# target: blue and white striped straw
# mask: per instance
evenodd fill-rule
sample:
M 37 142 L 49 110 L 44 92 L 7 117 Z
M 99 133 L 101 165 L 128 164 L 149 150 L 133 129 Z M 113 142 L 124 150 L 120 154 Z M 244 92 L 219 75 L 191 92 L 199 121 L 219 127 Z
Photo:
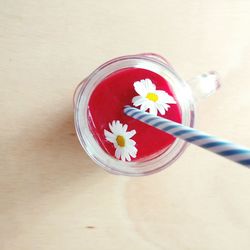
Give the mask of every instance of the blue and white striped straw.
M 124 106 L 124 113 L 129 116 L 134 118 L 163 131 L 174 136 L 203 148 L 233 161 L 250 168 L 250 150 L 241 146 L 235 144 L 231 142 L 219 139 L 214 136 L 212 136 L 200 131 L 183 125 L 167 119 L 152 115 L 146 112 L 141 111 L 135 108 L 128 106 Z

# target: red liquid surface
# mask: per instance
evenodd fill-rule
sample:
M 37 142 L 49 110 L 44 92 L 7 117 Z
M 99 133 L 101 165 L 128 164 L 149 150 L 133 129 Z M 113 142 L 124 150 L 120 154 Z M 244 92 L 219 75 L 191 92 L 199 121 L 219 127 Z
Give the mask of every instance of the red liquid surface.
M 169 95 L 173 96 L 176 102 L 175 96 L 168 83 L 163 77 L 149 70 L 134 68 L 127 68 L 115 72 L 104 79 L 94 90 L 92 94 L 88 105 L 89 111 L 89 126 L 94 136 L 102 148 L 109 154 L 115 158 L 115 149 L 114 145 L 105 139 L 104 129 L 110 131 L 108 124 L 114 120 L 118 120 L 123 124 L 127 124 L 128 128 L 127 131 L 136 130 L 136 134 L 131 139 L 136 141 L 136 147 L 138 150 L 136 158 L 132 159 L 132 161 L 137 161 L 147 157 L 155 157 L 164 151 L 175 141 L 174 137 L 150 126 L 125 115 L 122 108 L 126 105 L 132 105 L 132 97 L 139 95 L 134 89 L 133 85 L 135 81 L 139 81 L 148 78 L 156 85 L 156 89 L 166 91 Z M 181 111 L 178 103 L 176 104 L 170 104 L 170 107 L 163 116 L 158 112 L 158 116 L 164 117 L 177 122 L 181 123 Z

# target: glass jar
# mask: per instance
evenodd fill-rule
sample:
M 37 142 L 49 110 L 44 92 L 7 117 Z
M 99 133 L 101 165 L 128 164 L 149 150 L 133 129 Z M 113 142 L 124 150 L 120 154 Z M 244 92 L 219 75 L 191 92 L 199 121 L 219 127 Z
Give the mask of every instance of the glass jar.
M 118 174 L 130 176 L 142 176 L 155 173 L 164 169 L 175 161 L 185 150 L 187 143 L 177 137 L 173 144 L 162 153 L 154 157 L 140 161 L 124 162 L 113 157 L 106 152 L 99 144 L 93 135 L 90 128 L 88 112 L 88 105 L 90 97 L 95 88 L 108 76 L 119 70 L 129 68 L 139 68 L 149 70 L 165 78 L 171 87 L 180 106 L 182 118 L 182 124 L 193 128 L 195 120 L 195 101 L 206 96 L 211 94 L 217 90 L 219 86 L 218 78 L 216 73 L 212 72 L 200 75 L 192 79 L 189 84 L 181 79 L 167 60 L 156 54 L 148 53 L 146 54 L 132 55 L 119 57 L 111 60 L 105 63 L 99 67 L 80 83 L 76 89 L 74 96 L 74 119 L 76 132 L 81 145 L 90 157 L 100 166 L 109 172 L 114 174 Z

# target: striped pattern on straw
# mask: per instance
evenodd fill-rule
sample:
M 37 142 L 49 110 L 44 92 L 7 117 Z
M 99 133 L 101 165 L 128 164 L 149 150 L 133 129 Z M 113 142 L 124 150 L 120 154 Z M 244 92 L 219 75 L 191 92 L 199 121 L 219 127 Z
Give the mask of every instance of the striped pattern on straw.
M 170 120 L 165 119 L 157 116 L 152 115 L 146 112 L 141 111 L 135 108 L 128 106 L 124 106 L 124 113 L 129 116 L 134 118 L 163 131 L 188 142 L 194 144 L 207 150 L 211 151 L 228 159 L 238 163 L 245 166 L 250 167 L 250 150 L 248 149 L 225 140 L 222 140 L 214 136 L 209 135 L 203 132 L 183 125 Z

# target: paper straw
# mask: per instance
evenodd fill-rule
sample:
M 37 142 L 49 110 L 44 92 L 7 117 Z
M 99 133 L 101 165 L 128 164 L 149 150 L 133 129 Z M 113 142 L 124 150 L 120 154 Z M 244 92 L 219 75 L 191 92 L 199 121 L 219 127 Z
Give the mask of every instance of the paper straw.
M 152 115 L 148 113 L 135 108 L 128 106 L 124 106 L 124 113 L 129 116 L 140 121 L 163 131 L 174 136 L 205 149 L 245 166 L 249 168 L 250 166 L 250 150 L 241 146 L 240 146 L 228 141 L 220 139 L 214 136 L 209 135 L 203 132 L 183 125 L 167 119 Z

